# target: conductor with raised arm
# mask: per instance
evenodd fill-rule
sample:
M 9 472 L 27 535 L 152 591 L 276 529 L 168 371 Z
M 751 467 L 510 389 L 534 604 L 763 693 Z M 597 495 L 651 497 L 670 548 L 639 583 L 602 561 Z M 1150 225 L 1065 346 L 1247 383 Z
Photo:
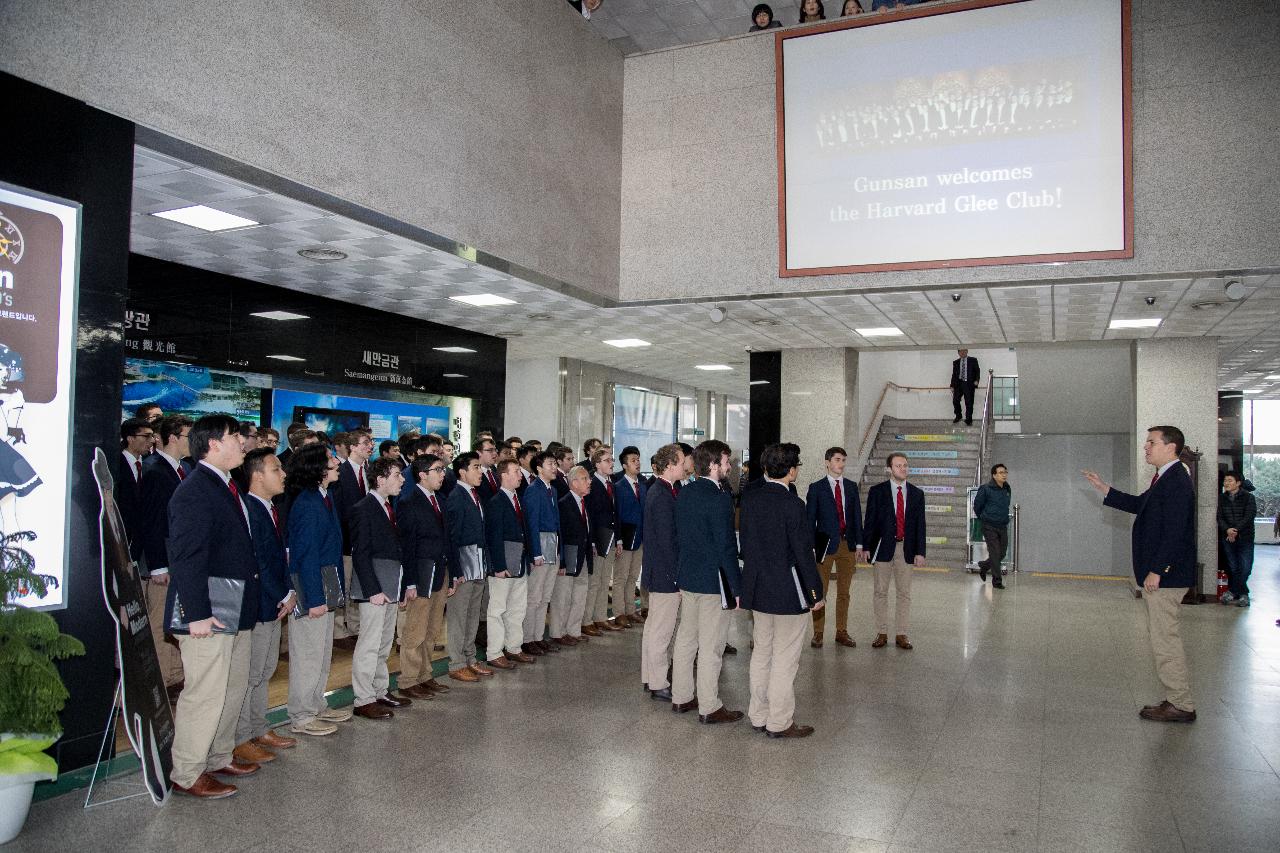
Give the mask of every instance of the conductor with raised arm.
M 1186 468 L 1178 460 L 1185 443 L 1183 432 L 1175 426 L 1161 425 L 1149 428 L 1144 445 L 1145 461 L 1156 467 L 1149 488 L 1138 496 L 1127 494 L 1107 484 L 1092 470 L 1082 474 L 1104 498 L 1103 504 L 1136 515 L 1132 528 L 1132 563 L 1135 580 L 1141 587 L 1146 610 L 1148 633 L 1158 677 L 1165 689 L 1164 701 L 1144 707 L 1138 714 L 1144 719 L 1161 722 L 1191 723 L 1196 720 L 1195 704 L 1190 689 L 1188 668 L 1178 625 L 1179 608 L 1188 588 L 1193 585 L 1196 554 L 1194 534 L 1195 518 L 1195 490 Z

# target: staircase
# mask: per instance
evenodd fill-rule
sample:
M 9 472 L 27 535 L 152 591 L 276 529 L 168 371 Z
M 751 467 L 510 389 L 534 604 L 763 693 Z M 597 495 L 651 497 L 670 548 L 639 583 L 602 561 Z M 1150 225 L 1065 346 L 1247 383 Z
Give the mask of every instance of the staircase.
M 864 500 L 869 487 L 887 479 L 885 460 L 892 451 L 906 452 L 911 471 L 908 481 L 925 491 L 925 516 L 927 543 L 927 565 L 952 569 L 964 569 L 968 556 L 966 540 L 967 514 L 967 489 L 973 482 L 979 454 L 980 430 L 978 426 L 968 427 L 945 420 L 921 420 L 884 417 L 859 484 Z

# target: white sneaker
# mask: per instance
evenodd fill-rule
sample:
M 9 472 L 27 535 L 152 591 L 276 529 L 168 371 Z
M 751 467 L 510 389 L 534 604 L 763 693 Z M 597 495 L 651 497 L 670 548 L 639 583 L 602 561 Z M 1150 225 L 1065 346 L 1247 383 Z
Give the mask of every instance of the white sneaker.
M 294 733 L 316 736 L 324 736 L 337 732 L 337 726 L 330 722 L 327 722 L 317 718 L 302 724 L 292 724 L 289 730 Z
M 1223 593 L 1219 600 L 1223 604 L 1230 604 L 1236 600 L 1235 596 L 1228 591 Z
M 339 709 L 329 708 L 319 714 L 317 719 L 333 723 L 344 722 L 351 720 L 353 716 L 352 708 L 348 707 Z
M 1240 607 L 1250 607 L 1250 600 L 1248 595 L 1243 595 L 1245 596 L 1241 596 L 1235 600 L 1235 606 Z

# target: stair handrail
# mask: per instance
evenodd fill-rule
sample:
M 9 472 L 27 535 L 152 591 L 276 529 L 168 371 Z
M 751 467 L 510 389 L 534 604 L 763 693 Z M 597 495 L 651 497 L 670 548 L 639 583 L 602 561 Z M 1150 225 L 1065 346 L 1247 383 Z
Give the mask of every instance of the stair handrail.
M 980 427 L 980 436 L 977 462 L 974 479 L 974 486 L 981 486 L 984 481 L 983 474 L 985 467 L 988 433 L 994 421 L 993 414 L 993 370 L 989 369 L 986 393 L 983 405 Z
M 864 432 L 858 451 L 857 466 L 851 470 L 859 472 L 860 478 L 869 460 L 870 451 L 874 444 L 868 444 L 872 437 L 878 434 L 884 418 L 883 408 L 886 396 L 890 390 L 910 392 L 920 392 L 949 391 L 950 386 L 919 386 L 901 385 L 892 381 L 886 381 L 876 404 L 873 416 Z

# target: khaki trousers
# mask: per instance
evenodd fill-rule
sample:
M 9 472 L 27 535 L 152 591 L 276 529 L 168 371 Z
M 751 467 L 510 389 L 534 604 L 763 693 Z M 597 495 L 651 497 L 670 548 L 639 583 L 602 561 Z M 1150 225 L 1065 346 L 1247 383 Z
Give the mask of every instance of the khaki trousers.
M 821 580 L 821 596 L 826 599 L 829 585 L 831 570 L 835 568 L 837 589 L 836 604 L 836 631 L 847 633 L 851 583 L 856 570 L 855 554 L 849 550 L 846 540 L 841 540 L 835 554 L 829 555 L 821 562 L 819 569 Z M 824 607 L 811 613 L 814 634 L 823 634 L 826 616 L 828 608 Z
M 266 718 L 269 682 L 278 665 L 280 642 L 281 620 L 256 624 L 251 633 L 251 650 L 246 693 L 239 714 L 235 738 L 237 744 L 241 744 L 253 738 L 266 734 L 269 729 Z
M 677 593 L 649 593 L 649 613 L 643 626 L 641 671 L 642 683 L 652 691 L 669 687 L 667 675 L 671 642 L 677 626 L 682 594 Z
M 447 641 L 450 671 L 455 671 L 477 663 L 475 640 L 483 607 L 486 585 L 484 580 L 464 581 L 459 583 L 454 593 L 449 599 L 446 615 L 447 627 Z
M 1172 588 L 1160 587 L 1154 592 L 1144 590 L 1145 617 L 1157 675 L 1166 690 L 1165 699 L 1180 710 L 1195 711 L 1195 705 L 1190 689 L 1188 668 L 1184 649 L 1179 630 L 1179 608 L 1188 588 Z
M 722 609 L 720 594 L 704 594 L 681 591 L 680 596 L 679 625 L 676 635 L 673 656 L 672 700 L 676 705 L 691 701 L 697 695 L 699 715 L 711 714 L 723 706 L 718 696 L 718 683 L 729 624 L 726 611 Z M 694 677 L 695 658 L 697 663 L 696 692 Z
M 567 635 L 574 638 L 581 638 L 581 627 L 586 621 L 585 611 L 589 588 L 589 578 L 585 566 L 579 576 L 561 575 L 556 576 L 550 610 L 549 629 L 551 638 L 557 639 Z
M 251 647 L 251 631 L 240 631 L 235 634 L 217 634 L 202 638 L 178 635 L 185 676 L 185 684 L 176 706 L 170 780 L 183 787 L 191 787 L 202 773 L 220 769 L 231 763 L 237 725 L 247 686 Z
M 582 624 L 590 624 L 596 622 L 604 622 L 608 620 L 610 586 L 615 570 L 617 558 L 615 549 L 611 549 L 606 557 L 594 556 L 594 569 L 589 579 L 586 606 Z M 615 612 L 622 612 L 616 605 Z
M 353 654 L 351 675 L 355 707 L 363 706 L 386 696 L 389 683 L 387 662 L 394 640 L 398 605 L 393 602 L 380 606 L 362 600 L 359 604 L 361 629 Z
M 520 653 L 523 642 L 523 623 L 527 608 L 527 578 L 502 578 L 490 576 L 488 580 L 489 596 L 486 615 L 487 627 L 487 641 L 486 660 L 492 660 L 507 652 Z
M 613 582 L 613 599 L 615 616 L 622 614 L 630 616 L 636 615 L 638 608 L 636 603 L 639 580 L 642 566 L 643 546 L 632 551 L 623 550 L 616 560 Z
M 908 633 L 911 596 L 912 566 L 905 562 L 902 553 L 901 543 L 899 543 L 891 562 L 877 562 L 873 565 L 874 573 L 874 586 L 873 607 L 877 633 L 888 635 L 888 591 L 891 580 L 895 588 L 895 634 L 904 635 Z
M 170 687 L 182 683 L 184 679 L 182 658 L 177 646 L 166 640 L 164 616 L 168 584 L 153 583 L 150 579 L 144 579 L 144 590 L 148 617 L 161 673 L 165 686 Z
M 399 690 L 429 681 L 433 677 L 432 658 L 434 639 L 443 620 L 447 593 L 445 587 L 428 598 L 421 594 L 406 605 L 403 614 L 400 649 L 400 671 L 397 682 Z
M 335 616 L 333 612 L 328 612 L 319 618 L 289 616 L 288 711 L 292 726 L 301 726 L 313 720 L 328 707 L 325 698 L 331 665 Z
M 341 639 L 358 636 L 360 627 L 360 603 L 348 598 L 347 604 L 334 612 L 335 621 L 334 628 L 334 639 Z M 351 587 L 353 571 L 352 557 L 349 555 L 343 556 L 344 588 L 349 591 Z
M 782 732 L 793 724 L 795 706 L 794 683 L 809 621 L 808 614 L 782 615 L 753 612 L 753 648 L 750 667 L 750 684 L 751 698 L 748 712 L 753 726 L 765 726 L 769 731 Z
M 544 565 L 532 567 L 528 574 L 526 589 L 527 593 L 526 610 L 522 631 L 524 642 L 540 642 L 546 634 L 548 610 L 554 592 L 559 565 L 552 563 L 544 563 Z

